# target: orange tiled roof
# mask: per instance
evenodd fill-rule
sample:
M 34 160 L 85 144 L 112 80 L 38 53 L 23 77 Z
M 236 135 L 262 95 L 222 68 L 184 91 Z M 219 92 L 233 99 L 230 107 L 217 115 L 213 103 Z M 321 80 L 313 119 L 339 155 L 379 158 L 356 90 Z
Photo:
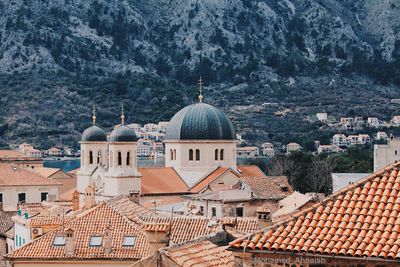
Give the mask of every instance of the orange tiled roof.
M 182 243 L 214 232 L 218 229 L 214 228 L 210 228 L 209 223 L 214 219 L 210 219 L 202 217 L 187 217 L 184 216 L 180 217 L 143 217 L 142 219 L 148 224 L 154 224 L 159 225 L 160 231 L 164 226 L 166 224 L 170 224 L 170 241 L 175 244 Z M 223 224 L 229 224 L 234 225 L 233 228 L 245 234 L 250 233 L 258 229 L 257 226 L 257 220 L 254 218 L 237 218 L 237 223 L 235 223 L 235 218 L 225 217 L 227 218 L 221 218 L 220 223 Z
M 14 150 L 0 150 L 0 158 L 29 158 L 28 156 L 18 151 Z
M 219 247 L 211 242 L 205 237 L 202 237 L 185 243 L 166 248 L 161 250 L 161 253 L 169 258 L 179 266 L 185 267 L 194 266 L 225 266 L 229 267 L 235 265 L 234 257 L 232 252 L 227 251 L 225 247 Z
M 142 216 L 152 216 L 154 215 L 153 211 L 150 210 L 130 200 L 128 197 L 124 196 L 120 196 L 114 198 L 109 201 L 109 204 L 118 212 L 125 216 L 130 220 L 137 224 L 139 224 L 143 223 Z
M 32 171 L 46 178 L 48 178 L 54 174 L 61 170 L 62 169 L 56 168 L 40 167 L 35 167 Z
M 51 180 L 45 178 L 31 171 L 21 168 L 17 166 L 13 166 L 12 164 L 0 164 L 0 186 L 21 186 L 44 185 L 48 185 L 61 186 L 61 183 Z
M 242 177 L 266 177 L 266 175 L 264 173 L 258 166 L 254 165 L 238 165 L 237 168 L 239 172 Z
M 10 212 L 0 211 L 0 234 L 3 234 L 9 230 L 13 226 L 13 222 L 10 218 L 16 214 L 16 212 Z
M 212 182 L 214 181 L 223 174 L 227 171 L 231 169 L 227 167 L 220 167 L 216 169 L 206 177 L 194 185 L 192 187 L 190 190 L 192 192 L 198 193 L 199 192 L 206 187 Z
M 64 216 L 64 218 L 61 216 L 36 216 L 31 218 L 29 224 L 31 227 L 50 226 L 60 226 L 64 224 L 69 223 L 73 218 L 69 216 Z
M 72 260 L 76 259 L 107 260 L 135 260 L 149 255 L 149 245 L 147 237 L 140 227 L 118 212 L 108 202 L 104 202 L 92 209 L 82 213 L 75 219 L 54 231 L 50 232 L 7 255 L 7 257 L 14 260 L 21 259 L 34 259 L 53 260 L 57 259 Z M 71 229 L 74 231 L 75 243 L 75 253 L 72 255 L 65 254 L 65 246 L 54 246 L 53 243 L 55 236 L 62 236 L 64 233 L 64 229 Z M 112 239 L 112 249 L 110 253 L 106 253 L 103 246 L 93 247 L 89 246 L 90 238 L 95 235 L 102 236 L 107 228 L 110 228 Z M 136 241 L 134 247 L 122 247 L 123 238 L 127 235 L 131 235 L 136 237 Z
M 189 190 L 188 186 L 176 172 L 173 168 L 169 167 L 146 167 L 144 168 L 139 168 L 139 172 L 142 174 L 141 183 L 142 183 L 141 188 L 142 194 L 146 195 L 157 194 L 166 194 L 187 193 Z
M 255 253 L 262 250 L 305 253 L 355 257 L 370 257 L 400 260 L 400 164 L 398 163 L 387 168 L 346 187 L 328 198 L 310 208 L 293 215 L 294 217 L 281 222 L 259 233 L 255 233 L 248 238 L 235 240 L 229 244 L 231 248 L 248 249 Z
M 249 186 L 254 193 L 256 197 L 261 198 L 265 198 L 282 199 L 288 196 L 293 193 L 293 189 L 291 187 L 288 182 L 287 177 L 281 176 L 274 177 L 272 176 L 257 176 L 253 177 L 241 177 L 241 180 Z M 284 190 L 282 189 L 287 188 Z

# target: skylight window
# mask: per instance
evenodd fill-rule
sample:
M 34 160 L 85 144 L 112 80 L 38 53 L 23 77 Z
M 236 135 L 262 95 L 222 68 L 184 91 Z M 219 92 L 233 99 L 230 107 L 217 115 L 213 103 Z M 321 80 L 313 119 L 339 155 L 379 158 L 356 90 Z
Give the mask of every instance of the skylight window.
M 89 245 L 91 246 L 95 246 L 95 247 L 103 245 L 102 244 L 102 237 L 100 236 L 92 236 L 90 240 L 90 241 Z
M 136 241 L 136 237 L 134 236 L 125 236 L 123 242 L 122 246 L 125 247 L 132 247 L 134 246 Z
M 65 246 L 65 240 L 64 236 L 55 236 L 53 243 L 54 246 Z

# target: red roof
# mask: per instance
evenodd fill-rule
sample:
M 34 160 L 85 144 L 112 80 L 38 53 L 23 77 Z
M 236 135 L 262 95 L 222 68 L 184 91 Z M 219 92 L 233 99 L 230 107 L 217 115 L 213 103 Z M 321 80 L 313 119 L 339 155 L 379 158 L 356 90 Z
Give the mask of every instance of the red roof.
M 400 162 L 346 187 L 328 198 L 306 210 L 293 214 L 293 218 L 281 222 L 260 232 L 255 233 L 249 237 L 238 239 L 230 243 L 230 248 L 243 250 L 244 248 L 253 253 L 267 251 L 320 254 L 336 256 L 379 258 L 395 260 L 400 260 Z
M 142 194 L 146 195 L 157 194 L 169 194 L 188 193 L 189 188 L 182 178 L 181 178 L 173 168 L 169 167 L 146 167 L 144 168 L 139 168 L 139 171 L 142 175 L 141 181 L 142 185 L 141 186 Z

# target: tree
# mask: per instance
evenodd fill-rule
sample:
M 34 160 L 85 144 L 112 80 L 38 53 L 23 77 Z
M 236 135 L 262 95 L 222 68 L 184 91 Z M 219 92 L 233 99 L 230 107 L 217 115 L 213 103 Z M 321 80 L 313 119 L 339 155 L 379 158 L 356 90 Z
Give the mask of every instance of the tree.
M 333 158 L 323 158 L 315 157 L 312 161 L 310 166 L 308 170 L 309 175 L 308 180 L 308 185 L 312 192 L 329 194 L 330 188 L 332 187 L 331 182 L 332 184 L 331 174 L 336 166 L 336 160 Z

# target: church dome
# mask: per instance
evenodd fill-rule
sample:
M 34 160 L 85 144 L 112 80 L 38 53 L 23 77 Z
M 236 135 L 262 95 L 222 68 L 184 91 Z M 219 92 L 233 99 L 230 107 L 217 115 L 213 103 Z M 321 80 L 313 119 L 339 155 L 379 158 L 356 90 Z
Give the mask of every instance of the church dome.
M 133 129 L 126 126 L 126 125 L 123 124 L 118 127 L 117 127 L 111 132 L 110 139 L 111 142 L 136 142 L 138 139 Z
M 208 104 L 202 103 L 196 103 L 198 104 L 193 104 L 182 109 L 175 114 L 168 125 L 165 139 L 168 140 L 236 140 L 236 134 L 233 125 L 229 118 L 220 110 Z
M 85 129 L 82 135 L 81 141 L 90 142 L 103 142 L 107 141 L 107 137 L 105 131 L 101 128 L 95 125 L 94 125 L 90 127 L 86 129 Z

